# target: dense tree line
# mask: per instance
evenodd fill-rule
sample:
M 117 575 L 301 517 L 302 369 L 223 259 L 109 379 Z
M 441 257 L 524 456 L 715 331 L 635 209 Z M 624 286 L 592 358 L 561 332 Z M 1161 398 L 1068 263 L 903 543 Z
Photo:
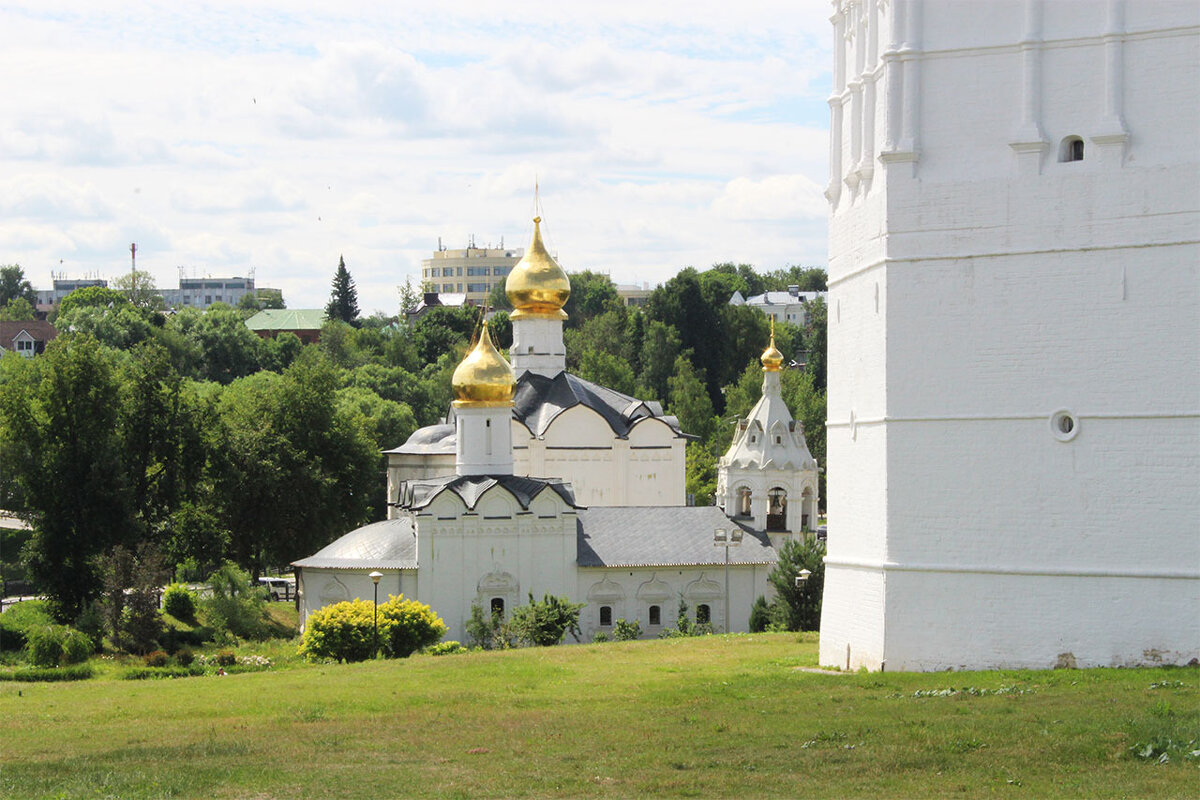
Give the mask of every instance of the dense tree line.
M 65 297 L 54 321 L 61 335 L 35 360 L 6 355 L 0 369 L 0 507 L 20 513 L 34 528 L 20 555 L 37 589 L 51 594 L 64 621 L 84 611 L 101 594 L 100 562 L 119 547 L 131 552 L 150 543 L 182 577 L 202 578 L 227 559 L 257 574 L 305 556 L 357 525 L 385 516 L 385 450 L 401 445 L 417 427 L 439 422 L 451 404 L 450 377 L 478 328 L 479 309 L 432 308 L 411 325 L 383 315 L 325 322 L 319 344 L 304 345 L 292 333 L 261 339 L 243 324 L 255 308 L 222 305 L 168 313 L 139 294 L 146 283 L 133 281 L 122 290 L 90 286 Z M 728 447 L 735 419 L 746 414 L 760 393 L 759 357 L 770 335 L 766 318 L 750 308 L 729 305 L 730 297 L 799 283 L 805 290 L 823 288 L 823 272 L 795 269 L 761 276 L 745 265 L 724 264 L 705 271 L 685 269 L 653 293 L 644 309 L 625 308 L 608 276 L 587 272 L 573 274 L 566 332 L 568 368 L 587 379 L 635 396 L 659 401 L 700 439 L 688 446 L 688 489 L 700 503 L 711 502 L 717 457 Z M 809 327 L 777 326 L 776 342 L 787 357 L 810 350 L 806 368 L 784 373 L 784 397 L 803 424 L 815 457 L 824 461 L 824 312 L 818 303 Z M 503 309 L 492 320 L 497 341 L 505 349 L 511 344 L 511 322 Z M 6 272 L 4 287 L 16 297 L 27 289 Z

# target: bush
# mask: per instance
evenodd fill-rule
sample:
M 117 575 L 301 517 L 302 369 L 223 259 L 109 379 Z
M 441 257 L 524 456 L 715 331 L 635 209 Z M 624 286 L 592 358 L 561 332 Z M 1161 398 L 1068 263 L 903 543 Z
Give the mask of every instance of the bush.
M 226 632 L 233 636 L 245 638 L 261 638 L 264 634 L 266 615 L 265 591 L 251 583 L 249 574 L 228 562 L 209 577 L 208 584 L 212 594 L 200 604 L 209 625 L 219 633 Z
M 216 664 L 223 667 L 232 666 L 238 662 L 235 653 L 231 650 L 225 649 L 218 652 L 214 659 Z
M 156 650 L 146 654 L 143 658 L 145 665 L 149 667 L 163 667 L 167 665 L 169 661 L 169 656 L 163 650 Z
M 593 643 L 602 643 L 609 642 L 610 638 L 608 634 L 604 631 L 597 631 L 593 637 Z
M 639 622 L 635 620 L 631 622 L 627 621 L 623 618 L 619 618 L 615 624 L 613 632 L 613 639 L 616 641 L 623 641 L 636 640 L 640 638 L 642 634 L 642 630 Z
M 448 629 L 446 625 L 428 605 L 399 596 L 389 595 L 388 601 L 378 607 L 380 650 L 389 658 L 404 658 L 421 649 L 436 644 L 444 636 Z
M 85 662 L 90 656 L 93 649 L 93 643 L 87 635 L 70 627 L 58 625 L 39 625 L 26 632 L 27 641 L 25 651 L 27 659 L 35 666 L 46 668 Z
M 450 640 L 432 645 L 428 647 L 424 650 L 425 653 L 432 656 L 454 655 L 471 652 L 467 648 L 457 641 Z
M 307 660 L 332 659 L 345 662 L 363 661 L 371 657 L 374 649 L 374 608 L 371 602 L 356 600 L 329 605 L 319 609 L 308 617 L 299 651 Z
M 567 632 L 571 633 L 578 642 L 580 631 L 578 624 L 579 614 L 585 603 L 571 603 L 569 599 L 545 594 L 542 602 L 534 601 L 530 592 L 528 605 L 519 607 L 514 610 L 509 626 L 516 639 L 523 644 L 537 646 L 553 646 L 562 642 Z
M 182 647 L 175 654 L 176 662 L 181 666 L 188 667 L 195 661 L 195 655 L 193 651 L 186 647 Z
M 179 620 L 186 622 L 195 622 L 197 598 L 195 594 L 184 585 L 179 583 L 173 583 L 166 588 L 163 595 L 163 611 Z
M 8 680 L 22 682 L 58 682 L 90 679 L 94 674 L 94 670 L 91 664 L 77 664 L 64 667 L 34 668 L 21 669 L 10 673 L 0 672 L 0 680 Z
M 309 660 L 330 659 L 347 662 L 370 659 L 375 649 L 375 608 L 372 602 L 356 600 L 334 604 L 318 610 L 308 618 L 299 653 Z M 422 648 L 435 644 L 446 633 L 447 625 L 426 605 L 403 597 L 389 596 L 389 601 L 378 606 L 378 651 L 386 657 L 405 657 Z
M 5 618 L 9 615 L 6 613 L 0 616 L 0 651 L 18 651 L 24 649 L 26 645 L 26 637 L 24 629 L 13 624 Z
M 120 675 L 122 680 L 134 680 L 157 679 L 191 677 L 203 675 L 205 671 L 201 666 L 188 666 L 140 667 L 132 668 L 125 671 Z
M 90 636 L 82 631 L 68 627 L 62 645 L 61 664 L 66 665 L 82 664 L 88 660 L 95 651 L 95 642 Z
M 748 625 L 750 632 L 763 632 L 767 629 L 771 622 L 771 609 L 764 596 L 760 595 L 754 602 L 751 611 Z
M 508 627 L 499 613 L 486 614 L 483 609 L 478 603 L 473 603 L 471 610 L 471 617 L 465 624 L 465 628 L 472 645 L 485 650 L 498 649 L 505 649 L 512 646 Z

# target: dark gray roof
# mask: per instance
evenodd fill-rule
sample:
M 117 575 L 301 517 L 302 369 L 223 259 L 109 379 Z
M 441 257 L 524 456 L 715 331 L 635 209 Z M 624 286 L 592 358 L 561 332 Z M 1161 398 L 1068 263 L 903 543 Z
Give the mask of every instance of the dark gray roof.
M 595 507 L 578 510 L 578 567 L 594 567 L 724 565 L 726 549 L 713 545 L 714 530 L 721 528 L 728 530 L 740 527 L 715 507 L 654 506 L 650 507 Z M 765 534 L 744 528 L 742 544 L 729 549 L 730 564 L 774 564 L 777 560 L 776 552 Z
M 677 435 L 683 436 L 676 417 L 663 415 L 661 405 L 652 401 L 643 401 L 596 384 L 564 371 L 551 378 L 531 372 L 524 373 L 518 380 L 514 400 L 514 418 L 521 422 L 536 436 L 541 436 L 558 415 L 577 405 L 583 405 L 599 413 L 619 437 L 625 437 L 634 424 L 649 417 L 656 417 L 667 423 Z
M 346 534 L 308 558 L 293 562 L 293 566 L 305 568 L 384 569 L 416 568 L 416 541 L 412 526 L 411 518 L 404 517 L 372 523 Z
M 451 476 L 427 479 L 406 481 L 401 484 L 399 506 L 414 510 L 423 508 L 444 491 L 452 491 L 462 499 L 468 509 L 473 509 L 479 498 L 488 490 L 497 485 L 502 486 L 514 496 L 523 509 L 528 509 L 530 503 L 542 490 L 549 489 L 555 491 L 572 508 L 577 507 L 571 486 L 560 479 L 544 479 L 507 475 L 473 475 L 469 476 Z
M 625 438 L 635 424 L 646 418 L 656 418 L 667 424 L 676 435 L 687 438 L 697 438 L 682 432 L 677 417 L 664 414 L 660 404 L 653 401 L 644 401 L 598 385 L 564 371 L 551 378 L 530 372 L 523 373 L 518 379 L 514 399 L 513 417 L 526 426 L 534 436 L 542 436 L 556 417 L 575 405 L 583 405 L 599 413 L 618 437 Z M 402 445 L 386 452 L 391 453 L 454 453 L 456 445 L 455 427 L 451 423 L 421 427 Z

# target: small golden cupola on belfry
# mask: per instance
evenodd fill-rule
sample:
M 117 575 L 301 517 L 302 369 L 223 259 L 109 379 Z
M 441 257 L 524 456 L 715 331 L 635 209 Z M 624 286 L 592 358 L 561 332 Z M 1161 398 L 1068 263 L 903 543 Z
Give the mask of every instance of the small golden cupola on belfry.
M 452 375 L 452 387 L 455 407 L 478 407 L 511 405 L 515 391 L 516 381 L 513 369 L 496 348 L 491 339 L 487 322 L 484 320 L 478 342 L 458 366 Z
M 562 309 L 570 295 L 570 283 L 566 274 L 545 248 L 540 231 L 540 217 L 534 217 L 533 221 L 535 226 L 531 243 L 524 256 L 507 277 L 506 294 L 514 309 L 511 319 L 534 318 L 562 320 L 568 317 Z
M 760 358 L 764 372 L 777 372 L 781 369 L 784 359 L 783 355 L 777 348 L 775 344 L 774 317 L 771 320 L 771 336 L 769 345 Z

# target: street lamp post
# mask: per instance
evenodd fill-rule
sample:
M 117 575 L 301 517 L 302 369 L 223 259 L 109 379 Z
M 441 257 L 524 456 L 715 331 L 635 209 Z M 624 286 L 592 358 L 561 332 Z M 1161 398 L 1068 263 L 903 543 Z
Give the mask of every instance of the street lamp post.
M 373 659 L 377 658 L 378 652 L 378 627 L 377 623 L 378 609 L 378 586 L 381 578 L 383 577 L 381 572 L 373 571 L 369 575 L 374 585 L 374 603 L 373 626 Z
M 724 618 L 726 633 L 730 632 L 730 605 L 729 560 L 730 556 L 729 549 L 740 545 L 743 537 L 743 532 L 741 528 L 736 527 L 729 531 L 722 529 L 716 529 L 714 533 L 714 546 L 725 548 L 725 585 L 724 598 L 725 614 Z

